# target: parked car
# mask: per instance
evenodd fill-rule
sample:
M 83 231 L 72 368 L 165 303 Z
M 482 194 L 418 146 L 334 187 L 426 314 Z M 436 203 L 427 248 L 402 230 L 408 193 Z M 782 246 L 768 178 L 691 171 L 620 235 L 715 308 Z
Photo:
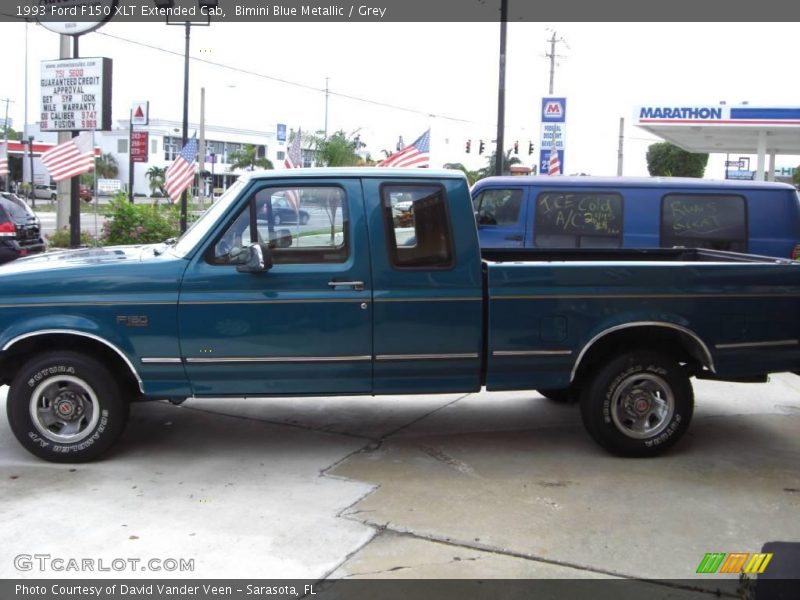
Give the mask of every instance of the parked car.
M 282 196 L 272 197 L 272 212 L 273 224 L 276 226 L 284 224 L 296 224 L 305 225 L 309 222 L 310 216 L 308 212 L 302 209 L 296 210 L 289 201 L 289 200 Z M 266 203 L 261 208 L 262 213 L 266 213 Z
M 48 185 L 42 184 L 34 184 L 34 197 L 38 199 L 57 200 L 57 191 L 56 186 L 52 184 Z
M 20 257 L 45 251 L 45 244 L 41 236 L 41 228 L 39 219 L 23 200 L 14 194 L 6 192 L 0 192 L 0 264 L 8 262 Z
M 794 186 L 782 183 L 754 181 L 713 181 L 687 178 L 579 177 L 490 177 L 477 182 L 471 191 L 482 248 L 631 248 L 682 247 L 744 252 L 761 255 L 796 258 L 800 250 L 800 199 Z

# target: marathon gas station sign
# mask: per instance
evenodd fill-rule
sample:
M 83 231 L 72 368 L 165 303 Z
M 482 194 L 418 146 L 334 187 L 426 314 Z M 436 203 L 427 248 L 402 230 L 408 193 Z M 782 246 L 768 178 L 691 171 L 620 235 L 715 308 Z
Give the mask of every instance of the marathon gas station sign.
M 541 110 L 540 153 L 539 172 L 544 174 L 548 172 L 551 150 L 554 145 L 558 155 L 562 173 L 564 173 L 564 162 L 566 131 L 566 97 L 543 97 L 542 101 Z
M 800 126 L 800 108 L 794 107 L 788 108 L 774 107 L 736 106 L 723 106 L 719 105 L 705 106 L 690 106 L 655 105 L 636 107 L 635 112 L 636 123 L 641 126 L 656 125 L 710 125 L 775 126 Z
M 41 109 L 40 122 L 42 131 L 111 130 L 111 106 L 112 60 L 107 58 L 77 58 L 64 60 L 42 61 L 41 66 Z

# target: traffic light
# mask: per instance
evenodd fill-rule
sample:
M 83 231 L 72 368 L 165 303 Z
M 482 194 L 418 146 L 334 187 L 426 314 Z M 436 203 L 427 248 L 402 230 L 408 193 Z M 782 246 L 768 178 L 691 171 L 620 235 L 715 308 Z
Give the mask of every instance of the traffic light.
M 533 154 L 534 150 L 534 146 L 532 141 L 529 141 L 529 149 L 528 154 L 531 155 Z
M 470 153 L 471 151 L 471 141 L 469 138 L 466 142 L 465 151 L 466 153 Z
M 485 145 L 483 140 L 480 140 L 479 145 L 479 154 L 483 154 L 485 147 Z
M 515 155 L 518 155 L 519 153 L 519 145 L 518 141 L 515 141 L 513 145 L 513 150 Z

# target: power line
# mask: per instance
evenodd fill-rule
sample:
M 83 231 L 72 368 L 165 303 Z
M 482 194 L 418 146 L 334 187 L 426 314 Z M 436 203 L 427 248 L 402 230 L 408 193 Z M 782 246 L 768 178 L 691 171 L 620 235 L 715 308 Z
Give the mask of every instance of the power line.
M 190 59 L 196 62 L 280 83 L 315 92 L 324 93 L 346 99 L 406 112 L 462 123 L 473 123 L 469 120 L 396 105 L 333 91 L 269 75 L 198 57 L 190 56 Z M 182 53 L 146 43 L 128 39 L 117 35 L 96 31 L 96 34 L 128 43 L 182 57 Z

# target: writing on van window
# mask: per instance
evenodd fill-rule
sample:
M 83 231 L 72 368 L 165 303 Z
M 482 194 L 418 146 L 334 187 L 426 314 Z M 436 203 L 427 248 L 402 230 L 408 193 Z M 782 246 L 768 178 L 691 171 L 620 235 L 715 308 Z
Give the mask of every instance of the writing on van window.
M 732 225 L 736 227 L 742 226 L 737 216 L 731 213 L 729 207 L 722 207 L 715 201 L 698 201 L 694 199 L 673 199 L 668 204 L 672 230 L 677 235 L 693 234 L 704 235 L 716 233 Z M 730 218 L 734 218 L 737 222 L 732 224 L 727 222 Z
M 742 251 L 746 250 L 747 228 L 745 198 L 738 196 L 671 194 L 663 198 L 662 211 L 661 246 L 683 246 Z
M 622 198 L 614 194 L 590 193 L 561 193 L 548 192 L 538 195 L 536 202 L 536 233 L 555 235 L 563 234 L 576 235 L 599 235 L 616 236 L 620 235 L 622 226 Z

